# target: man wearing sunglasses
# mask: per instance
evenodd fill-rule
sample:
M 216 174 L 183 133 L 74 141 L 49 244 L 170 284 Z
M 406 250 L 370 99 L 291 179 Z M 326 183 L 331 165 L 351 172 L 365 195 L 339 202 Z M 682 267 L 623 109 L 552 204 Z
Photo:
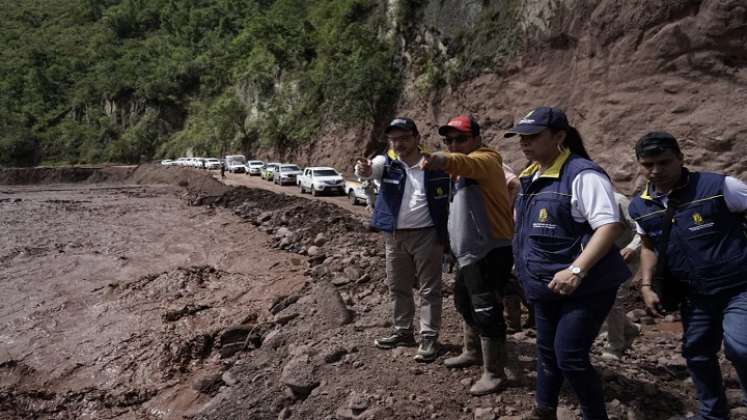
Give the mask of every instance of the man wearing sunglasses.
M 673 287 L 665 292 L 685 295 L 680 307 L 683 328 L 682 352 L 695 385 L 700 405 L 698 418 L 706 420 L 724 420 L 730 418 L 721 374 L 718 353 L 723 343 L 726 358 L 732 362 L 744 392 L 747 386 L 747 219 L 747 185 L 735 178 L 709 172 L 692 172 L 683 166 L 684 157 L 675 138 L 667 132 L 650 132 L 636 143 L 635 152 L 642 174 L 649 180 L 642 192 L 632 199 L 629 209 L 642 240 L 641 257 L 641 293 L 647 307 L 656 315 L 660 315 L 660 297 L 653 288 L 657 263 L 661 258 L 664 269 L 671 273 Z
M 375 157 L 372 161 L 361 159 L 356 163 L 356 174 L 362 179 L 372 179 L 381 183 L 371 222 L 372 227 L 384 233 L 386 250 L 386 271 L 394 315 L 394 330 L 392 334 L 376 339 L 375 344 L 378 348 L 389 349 L 400 346 L 413 346 L 415 342 L 412 327 L 415 310 L 413 288 L 418 288 L 421 302 L 420 319 L 420 330 L 421 342 L 414 360 L 421 362 L 431 362 L 437 358 L 440 350 L 437 340 L 441 322 L 442 301 L 441 284 L 442 277 L 441 262 L 448 239 L 446 228 L 449 200 L 450 180 L 447 174 L 441 171 L 423 170 L 418 164 L 421 159 L 420 137 L 416 124 L 410 118 L 398 117 L 391 121 L 385 132 L 390 148 L 389 154 Z
M 502 291 L 510 276 L 513 260 L 511 242 L 513 231 L 513 221 L 509 196 L 501 156 L 494 150 L 482 145 L 479 125 L 471 116 L 461 115 L 452 119 L 438 130 L 450 153 L 441 152 L 425 155 L 421 166 L 426 169 L 446 171 L 456 179 L 448 222 L 449 239 L 452 251 L 458 263 L 458 269 L 454 292 L 455 306 L 463 317 L 463 349 L 460 355 L 446 360 L 445 365 L 453 369 L 483 363 L 483 375 L 470 389 L 471 395 L 483 395 L 496 392 L 506 384 L 506 328 L 501 300 Z

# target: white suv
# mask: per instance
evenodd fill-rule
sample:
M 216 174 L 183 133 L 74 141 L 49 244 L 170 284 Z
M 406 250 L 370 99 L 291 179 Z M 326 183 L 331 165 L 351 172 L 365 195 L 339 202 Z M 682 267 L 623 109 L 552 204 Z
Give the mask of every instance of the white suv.
M 247 172 L 250 176 L 257 175 L 261 175 L 261 170 L 265 165 L 266 164 L 262 161 L 258 160 L 251 160 L 247 162 L 246 167 Z
M 297 165 L 293 164 L 282 164 L 273 174 L 273 180 L 275 184 L 283 185 L 288 184 L 296 184 L 296 178 L 302 173 L 300 169 Z
M 331 167 L 310 167 L 305 169 L 299 180 L 299 185 L 301 193 L 309 192 L 315 196 L 321 193 L 329 192 L 345 195 L 345 181 L 341 174 Z

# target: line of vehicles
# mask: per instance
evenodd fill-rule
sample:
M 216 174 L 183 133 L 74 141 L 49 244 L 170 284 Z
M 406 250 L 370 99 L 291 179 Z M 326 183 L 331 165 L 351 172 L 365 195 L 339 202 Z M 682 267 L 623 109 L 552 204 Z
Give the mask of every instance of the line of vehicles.
M 368 203 L 368 197 L 363 186 L 358 182 L 345 180 L 341 173 L 331 167 L 310 167 L 302 168 L 296 164 L 276 162 L 266 162 L 259 160 L 248 160 L 242 155 L 227 155 L 221 160 L 214 158 L 190 157 L 182 157 L 175 160 L 164 160 L 160 163 L 165 166 L 181 166 L 205 169 L 219 169 L 223 166 L 226 172 L 237 173 L 244 173 L 250 176 L 259 176 L 264 180 L 272 182 L 278 185 L 294 185 L 299 187 L 301 193 L 308 193 L 314 196 L 325 194 L 332 195 L 346 195 L 354 205 Z

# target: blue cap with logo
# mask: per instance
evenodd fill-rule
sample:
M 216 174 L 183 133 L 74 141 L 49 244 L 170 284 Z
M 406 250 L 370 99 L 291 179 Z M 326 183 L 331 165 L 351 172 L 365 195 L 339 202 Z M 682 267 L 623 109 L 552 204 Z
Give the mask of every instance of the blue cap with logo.
M 543 106 L 534 109 L 525 116 L 512 128 L 504 134 L 504 138 L 509 138 L 517 135 L 531 135 L 539 133 L 548 128 L 557 129 L 562 129 L 567 130 L 570 126 L 564 112 L 557 108 Z

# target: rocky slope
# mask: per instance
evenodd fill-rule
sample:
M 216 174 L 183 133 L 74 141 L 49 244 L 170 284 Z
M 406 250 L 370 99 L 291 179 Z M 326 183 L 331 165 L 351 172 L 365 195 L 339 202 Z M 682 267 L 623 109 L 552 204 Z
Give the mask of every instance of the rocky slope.
M 742 140 L 747 134 L 747 5 L 741 0 L 695 0 L 622 2 L 610 0 L 521 1 L 519 13 L 521 45 L 516 57 L 470 80 L 437 90 L 422 91 L 417 88 L 418 75 L 412 61 L 424 50 L 444 50 L 445 59 L 457 60 L 461 50 L 451 51 L 459 39 L 459 32 L 480 25 L 481 12 L 495 10 L 494 21 L 510 2 L 476 2 L 428 1 L 411 28 L 398 28 L 405 64 L 409 69 L 408 81 L 395 113 L 413 117 L 419 124 L 426 142 L 435 147 L 440 143 L 435 129 L 457 113 L 471 112 L 478 117 L 484 128 L 484 140 L 503 153 L 509 163 L 518 169 L 526 163 L 515 142 L 501 140 L 503 131 L 536 105 L 554 105 L 566 110 L 572 123 L 579 128 L 593 157 L 605 167 L 623 190 L 630 191 L 637 173 L 632 146 L 641 135 L 650 130 L 668 130 L 680 139 L 690 167 L 721 171 L 744 178 L 747 174 L 746 145 Z M 325 162 L 350 170 L 353 157 L 381 149 L 381 127 L 362 126 L 351 129 L 331 129 L 312 144 L 288 156 L 302 162 Z M 474 30 L 466 36 L 476 36 Z

